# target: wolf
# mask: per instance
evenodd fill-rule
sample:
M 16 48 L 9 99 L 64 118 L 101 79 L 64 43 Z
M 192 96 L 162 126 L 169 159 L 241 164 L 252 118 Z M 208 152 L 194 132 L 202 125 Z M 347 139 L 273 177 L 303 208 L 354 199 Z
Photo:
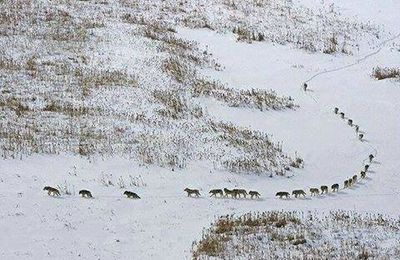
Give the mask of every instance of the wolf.
M 140 198 L 136 193 L 129 191 L 125 191 L 123 194 L 127 196 L 127 198 L 137 199 L 141 199 Z
M 61 195 L 58 189 L 48 186 L 46 186 L 42 189 L 45 190 L 49 191 L 48 192 L 49 197 L 50 195 L 55 196 L 61 196 Z
M 331 187 L 332 191 L 334 192 L 339 190 L 339 184 L 335 183 L 337 184 L 333 184 Z
M 351 178 L 349 179 L 348 180 L 348 185 L 351 186 L 354 184 L 353 181 L 353 179 Z
M 214 196 L 215 197 L 219 194 L 221 198 L 223 195 L 223 190 L 221 189 L 211 189 L 209 193 L 211 194 L 210 197 Z
M 337 114 L 338 114 L 339 110 L 339 108 L 335 107 L 334 109 L 334 113 Z
M 293 190 L 292 193 L 292 195 L 295 195 L 295 199 L 296 198 L 301 195 L 304 197 L 306 196 L 306 193 L 302 190 Z
M 200 194 L 199 190 L 195 189 L 192 189 L 186 188 L 183 190 L 187 192 L 187 195 L 188 197 L 192 195 L 193 194 L 197 197 L 201 196 L 200 195 Z
M 322 187 L 321 185 L 321 194 L 328 193 L 328 186 L 323 185 Z
M 353 120 L 352 119 L 348 119 L 348 124 L 349 126 L 353 126 Z
M 253 198 L 254 197 L 259 198 L 261 195 L 259 192 L 255 191 L 249 191 L 249 193 L 248 193 L 251 197 L 252 200 Z
M 369 162 L 371 163 L 373 161 L 374 157 L 374 155 L 370 154 L 369 157 Z
M 233 197 L 237 198 L 238 196 L 240 199 L 241 195 L 245 196 L 243 197 L 246 198 L 247 194 L 246 190 L 242 189 L 234 189 L 232 190 L 233 194 Z
M 277 192 L 276 195 L 277 196 L 281 197 L 280 198 L 284 197 L 289 198 L 290 196 L 289 192 L 279 191 L 281 192 Z
M 86 190 L 80 190 L 79 192 L 79 196 L 80 194 L 83 198 L 84 197 L 92 198 L 92 195 L 90 191 Z
M 225 188 L 224 189 L 225 197 L 228 197 L 230 195 L 232 198 L 234 194 L 234 192 L 232 190 Z
M 315 195 L 314 196 L 319 194 L 319 189 L 317 188 L 310 188 L 310 192 L 311 196 Z

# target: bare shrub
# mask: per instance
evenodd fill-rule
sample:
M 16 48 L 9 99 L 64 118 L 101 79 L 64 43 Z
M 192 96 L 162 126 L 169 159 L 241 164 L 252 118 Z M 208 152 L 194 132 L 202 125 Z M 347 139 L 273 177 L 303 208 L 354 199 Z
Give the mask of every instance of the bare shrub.
M 207 51 L 200 50 L 195 42 L 184 40 L 176 33 L 175 27 L 182 25 L 185 19 L 194 26 L 211 27 L 219 30 L 226 28 L 231 29 L 240 25 L 230 23 L 221 28 L 221 23 L 198 12 L 204 8 L 199 5 L 190 7 L 187 2 L 167 1 L 161 4 L 159 0 L 153 2 L 113 1 L 32 1 L 18 0 L 1 2 L 0 31 L 2 45 L 14 47 L 0 50 L 0 76 L 2 83 L 0 102 L 0 151 L 3 158 L 15 158 L 39 153 L 50 154 L 71 153 L 87 157 L 98 156 L 120 156 L 138 161 L 142 164 L 154 164 L 172 169 L 185 167 L 190 160 L 204 160 L 212 162 L 217 167 L 241 173 L 278 173 L 283 175 L 282 169 L 288 168 L 291 159 L 283 153 L 281 144 L 272 142 L 265 134 L 237 127 L 228 123 L 222 124 L 214 122 L 194 96 L 210 96 L 237 107 L 253 107 L 259 109 L 282 109 L 295 107 L 289 99 L 279 97 L 270 91 L 257 90 L 241 91 L 217 86 L 208 92 L 202 90 L 207 83 L 200 83 L 192 89 L 192 83 L 198 80 L 197 69 L 201 67 L 216 69 L 218 65 Z M 260 28 L 251 26 L 246 22 L 240 26 L 247 29 L 251 40 L 270 40 L 270 35 Z M 140 179 L 130 179 L 130 183 L 125 179 L 126 185 L 144 185 Z M 113 185 L 114 179 L 103 180 L 103 185 Z M 151 14 L 160 13 L 160 19 L 155 19 Z M 235 4 L 240 11 L 242 6 Z
M 76 70 L 75 75 L 79 80 L 80 84 L 84 87 L 88 87 L 88 88 L 92 87 L 107 86 L 129 86 L 136 87 L 138 83 L 134 76 L 130 75 L 126 72 L 118 70 L 107 70 L 103 71 L 93 70 Z
M 175 119 L 178 119 L 184 117 L 185 113 L 186 111 L 187 113 L 188 108 L 186 103 L 179 92 L 171 90 L 167 91 L 160 91 L 157 90 L 153 91 L 153 96 L 156 100 L 164 105 L 166 109 L 164 110 L 160 110 L 158 111 L 161 115 Z
M 372 72 L 372 76 L 378 80 L 381 80 L 389 78 L 400 78 L 400 69 L 396 68 L 392 68 L 384 67 L 385 68 L 379 67 L 375 67 Z
M 337 52 L 338 48 L 338 41 L 335 35 L 334 34 L 331 38 L 327 39 L 327 43 L 326 41 L 323 51 L 323 53 L 327 54 L 331 54 Z
M 122 176 L 121 175 L 118 179 L 117 184 L 120 189 L 122 189 L 126 188 L 125 182 Z
M 271 90 L 256 89 L 244 90 L 238 90 L 226 87 L 214 81 L 210 81 L 203 79 L 197 79 L 192 86 L 192 92 L 194 97 L 212 97 L 220 101 L 224 102 L 233 107 L 242 107 L 255 108 L 261 110 L 267 110 L 271 109 L 275 110 L 290 109 L 297 107 L 292 98 L 288 97 L 281 97 L 277 95 L 275 91 Z
M 194 72 L 189 66 L 176 58 L 169 58 L 163 62 L 163 67 L 162 67 L 164 71 L 172 76 L 177 82 L 182 83 L 189 79 L 192 75 L 193 76 Z
M 73 185 L 72 187 L 66 182 L 68 181 L 64 181 L 64 183 L 59 185 L 57 185 L 57 189 L 62 193 L 68 195 L 74 195 L 75 193 L 75 188 Z
M 132 187 L 146 187 L 147 185 L 144 181 L 141 175 L 137 176 L 133 176 L 129 175 L 130 180 L 129 185 Z
M 203 231 L 202 238 L 198 241 L 193 243 L 192 250 L 193 259 L 207 259 L 211 257 L 219 259 L 323 259 L 331 258 L 338 259 L 367 259 L 374 258 L 381 259 L 398 258 L 400 253 L 398 244 L 388 247 L 386 243 L 391 243 L 400 236 L 398 232 L 400 223 L 396 220 L 378 215 L 366 214 L 362 215 L 352 212 L 333 211 L 322 216 L 320 212 L 311 212 L 307 213 L 299 212 L 267 211 L 269 212 L 256 212 L 238 216 L 224 216 L 215 220 L 210 227 Z M 337 218 L 337 215 L 347 214 L 348 218 Z

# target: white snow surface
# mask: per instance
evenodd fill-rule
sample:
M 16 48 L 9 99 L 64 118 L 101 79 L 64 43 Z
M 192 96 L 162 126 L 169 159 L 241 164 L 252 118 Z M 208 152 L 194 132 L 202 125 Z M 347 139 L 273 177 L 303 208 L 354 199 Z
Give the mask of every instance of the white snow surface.
M 205 98 L 201 103 L 209 113 L 219 119 L 266 132 L 282 142 L 287 153 L 299 152 L 305 161 L 305 167 L 289 177 L 272 177 L 236 174 L 215 170 L 212 165 L 202 162 L 190 163 L 186 169 L 173 171 L 153 166 L 141 166 L 131 160 L 115 158 L 83 158 L 71 155 L 33 156 L 19 160 L 0 160 L 0 259 L 190 259 L 192 242 L 201 237 L 201 231 L 217 216 L 227 214 L 241 214 L 249 211 L 282 210 L 297 210 L 323 212 L 338 209 L 381 213 L 399 217 L 400 181 L 400 115 L 400 82 L 393 80 L 377 81 L 370 76 L 374 66 L 400 67 L 400 37 L 394 37 L 400 33 L 399 3 L 395 1 L 373 1 L 325 1 L 325 5 L 332 2 L 348 16 L 357 15 L 362 21 L 383 24 L 390 34 L 386 43 L 353 55 L 308 53 L 293 47 L 261 42 L 252 44 L 237 42 L 234 36 L 203 29 L 199 30 L 181 28 L 178 33 L 185 38 L 197 41 L 211 52 L 224 67 L 224 71 L 203 70 L 204 75 L 218 79 L 233 88 L 263 88 L 276 90 L 279 94 L 292 96 L 301 108 L 282 112 L 232 108 Z M 365 178 L 349 189 L 321 196 L 284 200 L 273 197 L 280 190 L 304 189 L 337 183 L 341 185 L 345 179 L 359 173 L 370 153 L 377 156 Z M 211 188 L 237 187 L 260 191 L 262 200 L 228 199 L 208 198 L 208 192 Z M 45 185 L 56 186 L 66 182 L 74 194 L 51 198 L 42 190 Z M 365 134 L 365 141 L 360 143 L 353 129 L 331 111 L 337 107 L 356 123 Z M 310 80 L 307 93 L 301 90 L 301 85 L 317 73 L 343 67 L 350 64 L 356 64 L 343 69 L 318 75 Z M 201 198 L 188 198 L 182 190 L 187 187 L 200 189 Z M 141 200 L 129 200 L 122 196 L 123 190 L 131 190 L 141 195 Z M 93 192 L 94 199 L 83 199 L 77 196 L 80 189 L 87 189 Z M 129 185 L 129 175 L 140 178 L 139 187 Z M 103 177 L 112 181 L 114 186 L 105 186 L 100 182 Z M 127 188 L 121 189 L 117 184 L 120 177 L 124 179 Z M 312 5 L 313 1 L 304 0 L 304 4 Z

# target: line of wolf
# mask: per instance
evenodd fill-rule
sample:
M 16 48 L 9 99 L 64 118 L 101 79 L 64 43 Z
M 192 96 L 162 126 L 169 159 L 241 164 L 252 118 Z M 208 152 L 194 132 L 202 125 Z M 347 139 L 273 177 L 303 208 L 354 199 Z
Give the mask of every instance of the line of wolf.
M 255 198 L 259 199 L 261 195 L 259 192 L 255 191 L 250 191 L 248 192 L 244 189 L 235 189 L 229 190 L 231 189 L 224 188 L 223 190 L 221 189 L 213 189 L 209 191 L 210 197 L 218 197 L 216 196 L 223 197 L 229 197 L 237 199 L 238 198 L 247 198 L 247 195 L 249 195 L 251 199 Z M 195 189 L 193 189 L 185 188 L 184 191 L 187 192 L 187 196 L 190 197 L 193 195 L 197 197 L 201 196 L 199 190 Z
M 256 191 L 249 191 L 249 193 L 243 189 L 229 189 L 225 188 L 223 189 L 216 189 L 210 190 L 210 197 L 219 195 L 221 197 L 241 198 L 242 196 L 245 198 L 250 194 L 251 199 L 256 198 L 260 198 L 261 194 Z M 344 188 L 348 188 L 357 182 L 358 177 L 356 175 L 344 181 Z M 363 141 L 364 134 L 359 134 L 359 126 L 354 124 L 352 119 L 348 119 L 348 125 L 354 127 L 360 141 Z M 49 186 L 45 186 L 43 190 L 47 190 L 49 195 L 60 196 L 60 192 L 55 188 Z M 200 194 L 199 190 L 186 188 L 184 191 L 186 191 L 188 196 L 194 195 L 199 198 Z M 140 198 L 136 193 L 129 191 L 125 191 L 123 194 L 129 198 L 140 199 Z M 298 190 L 293 190 L 292 193 L 296 198 L 299 196 L 306 196 L 306 192 L 300 189 Z M 80 190 L 79 194 L 83 197 L 93 198 L 91 192 L 87 190 Z M 285 191 L 280 191 L 275 194 L 281 198 L 286 197 L 287 199 L 290 195 L 290 193 Z M 369 167 L 367 163 L 362 171 L 360 173 L 361 178 L 365 178 Z M 320 194 L 319 188 L 310 188 L 310 192 L 311 196 Z M 339 114 L 342 119 L 345 119 L 345 115 L 343 111 L 339 113 L 339 108 L 335 107 L 334 112 L 335 114 Z M 336 183 L 331 186 L 332 192 L 339 191 L 339 185 L 340 184 Z M 324 185 L 320 187 L 321 191 L 321 194 L 328 193 L 328 186 Z M 370 164 L 374 159 L 374 155 L 370 154 L 369 157 Z
M 363 142 L 364 134 L 360 133 L 359 132 L 359 126 L 355 124 L 354 123 L 352 119 L 347 119 L 347 123 L 350 127 L 354 127 L 355 129 L 356 134 L 358 134 L 358 139 Z M 343 188 L 347 188 L 352 186 L 352 185 L 356 183 L 358 178 L 356 174 L 350 178 L 345 180 L 343 183 Z M 293 190 L 292 193 L 296 198 L 299 196 L 304 196 L 307 194 L 302 190 Z M 369 164 L 365 164 L 367 165 L 364 165 L 364 170 L 360 172 L 360 177 L 364 179 L 369 168 Z M 281 191 L 275 194 L 281 198 L 286 197 L 287 199 L 290 195 L 290 193 L 285 191 Z M 341 119 L 345 119 L 345 113 L 343 112 L 339 112 L 339 108 L 335 107 L 334 109 L 334 113 L 340 115 Z M 310 192 L 311 196 L 320 194 L 320 192 L 318 188 L 310 188 Z M 321 191 L 321 194 L 328 193 L 328 186 L 324 185 L 320 187 Z M 339 184 L 336 183 L 331 186 L 332 192 L 338 191 L 339 189 Z M 370 163 L 373 161 L 374 157 L 371 153 L 368 157 Z M 303 89 L 306 90 L 306 84 Z
M 318 188 L 310 188 L 310 192 L 311 196 L 319 195 L 321 189 L 321 194 L 328 193 L 328 186 L 324 185 L 320 187 L 320 191 Z M 356 183 L 358 179 L 358 175 L 354 175 L 354 176 L 350 178 L 345 180 L 343 184 L 343 188 L 347 188 L 350 187 Z M 295 197 L 296 198 L 300 196 L 306 196 L 306 192 L 303 191 L 305 190 L 293 190 L 292 193 Z M 290 193 L 285 191 L 281 191 L 276 193 L 276 196 L 278 196 L 281 198 L 285 197 L 289 199 Z M 360 174 L 361 178 L 365 178 L 369 167 L 368 163 L 364 166 L 364 170 L 360 172 Z M 332 192 L 337 192 L 339 189 L 339 185 L 340 184 L 336 183 L 331 186 Z M 374 155 L 370 155 L 369 158 L 371 163 Z
M 53 196 L 61 196 L 61 195 L 58 189 L 48 186 L 46 186 L 42 189 L 48 191 L 48 195 Z M 130 191 L 126 191 L 122 194 L 124 195 L 128 198 L 135 199 L 140 199 L 140 197 L 135 193 Z M 92 194 L 90 191 L 86 190 L 80 190 L 78 194 L 85 198 L 93 198 Z
M 360 132 L 359 127 L 359 125 L 355 124 L 351 118 L 347 118 L 347 123 L 350 127 L 354 127 L 355 131 L 358 136 L 358 139 L 361 141 L 365 140 L 364 139 L 364 134 L 362 133 L 358 133 Z M 333 111 L 334 111 L 335 114 L 339 115 L 341 119 L 346 119 L 345 114 L 344 112 L 340 112 L 338 107 L 335 107 Z

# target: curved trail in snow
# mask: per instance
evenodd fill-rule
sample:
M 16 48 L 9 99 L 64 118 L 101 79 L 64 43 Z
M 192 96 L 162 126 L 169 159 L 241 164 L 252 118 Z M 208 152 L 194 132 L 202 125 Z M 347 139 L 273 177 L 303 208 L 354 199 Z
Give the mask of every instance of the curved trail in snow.
M 358 59 L 353 63 L 339 67 L 333 69 L 325 70 L 321 72 L 319 72 L 313 75 L 305 81 L 304 80 L 305 83 L 309 82 L 315 78 L 321 75 L 325 74 L 342 70 L 347 68 L 352 67 L 359 64 L 370 57 L 375 55 L 379 53 L 387 43 L 392 41 L 400 37 L 400 33 L 398 33 L 398 34 L 390 38 L 383 41 L 377 45 L 378 49 L 377 50 L 370 53 L 361 58 Z
M 353 62 L 354 63 L 349 64 L 339 67 L 322 71 L 315 74 L 311 76 L 311 77 L 304 81 L 304 83 L 308 83 L 309 82 L 318 76 L 330 73 L 335 72 L 349 68 L 357 65 L 371 57 L 379 53 L 387 43 L 392 41 L 395 40 L 400 37 L 400 33 L 399 33 L 394 36 L 390 38 L 383 41 L 375 46 L 375 48 L 379 48 L 378 49 L 370 53 L 369 53 Z M 313 99 L 315 103 L 318 103 L 318 100 L 310 93 L 306 92 L 306 95 Z
M 354 62 L 350 64 L 335 68 L 319 72 L 311 76 L 311 77 L 304 81 L 304 83 L 307 83 L 319 76 L 322 75 L 346 69 L 357 65 L 371 57 L 377 54 L 384 48 L 387 43 L 392 41 L 395 40 L 400 37 L 400 33 L 399 33 L 394 36 L 390 38 L 383 41 L 377 45 L 378 49 L 358 59 Z M 374 158 L 376 158 L 378 154 L 378 149 L 374 146 L 366 142 L 362 142 L 366 145 L 370 147 L 373 151 Z M 315 103 L 319 103 L 317 99 L 310 93 L 307 91 L 303 92 L 310 97 L 311 98 L 312 98 Z M 365 162 L 370 159 L 367 158 L 363 160 L 363 165 L 365 165 Z M 398 193 L 392 193 L 394 194 L 390 194 L 390 195 L 394 195 Z M 375 196 L 378 195 L 378 196 L 381 194 L 374 194 Z

